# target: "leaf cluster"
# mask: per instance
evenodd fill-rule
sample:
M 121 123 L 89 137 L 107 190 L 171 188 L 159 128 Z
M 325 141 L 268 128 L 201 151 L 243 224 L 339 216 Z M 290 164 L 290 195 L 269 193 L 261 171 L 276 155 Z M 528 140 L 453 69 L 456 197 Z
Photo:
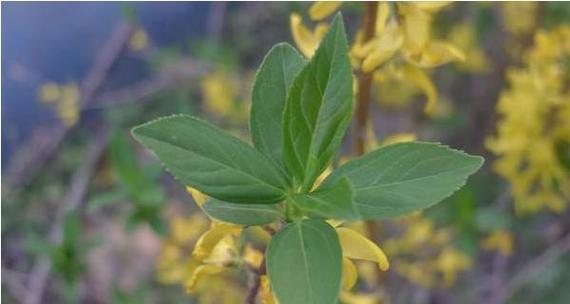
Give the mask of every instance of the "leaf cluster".
M 325 219 L 350 220 L 382 219 L 402 216 L 437 203 L 461 187 L 469 176 L 480 168 L 483 159 L 438 144 L 417 142 L 391 145 L 347 162 L 335 170 L 320 185 L 315 181 L 329 167 L 339 148 L 353 114 L 353 77 L 348 54 L 348 44 L 341 15 L 337 15 L 313 57 L 307 61 L 290 45 L 281 43 L 271 49 L 262 63 L 253 85 L 250 130 L 253 146 L 198 118 L 182 115 L 160 118 L 135 128 L 132 133 L 143 144 L 154 152 L 169 172 L 184 184 L 197 189 L 211 198 L 204 206 L 206 213 L 214 219 L 242 225 L 264 225 L 280 220 L 287 224 L 272 239 L 267 250 L 267 269 L 273 289 L 280 303 L 335 303 L 341 285 L 342 255 L 337 234 Z

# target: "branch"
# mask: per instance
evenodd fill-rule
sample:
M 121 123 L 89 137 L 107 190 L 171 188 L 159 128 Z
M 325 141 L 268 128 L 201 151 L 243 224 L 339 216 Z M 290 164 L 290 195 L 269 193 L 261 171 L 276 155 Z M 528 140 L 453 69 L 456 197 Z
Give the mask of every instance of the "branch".
M 50 242 L 59 243 L 62 237 L 62 227 L 66 214 L 78 208 L 81 204 L 86 193 L 90 179 L 95 169 L 97 163 L 104 151 L 110 136 L 109 130 L 105 128 L 100 128 L 97 132 L 94 139 L 88 149 L 84 161 L 74 174 L 71 181 L 62 205 L 59 209 L 49 233 Z M 51 261 L 46 257 L 40 257 L 32 269 L 28 286 L 28 292 L 23 302 L 27 304 L 36 304 L 41 302 L 51 267 Z
M 55 152 L 68 133 L 70 129 L 61 124 L 57 126 L 37 131 L 30 141 L 24 149 L 26 153 L 17 153 L 10 165 L 7 172 L 8 186 L 14 186 L 25 187 L 42 168 L 45 163 Z M 122 23 L 115 30 L 112 36 L 106 43 L 96 59 L 81 86 L 80 93 L 80 109 L 87 108 L 93 101 L 96 92 L 103 83 L 112 66 L 119 56 L 127 43 L 133 30 L 133 26 L 128 23 Z
M 518 291 L 522 287 L 530 281 L 537 277 L 544 269 L 570 251 L 570 233 L 557 242 L 543 253 L 528 263 L 525 267 L 512 277 L 512 278 L 505 286 L 504 299 L 508 299 Z

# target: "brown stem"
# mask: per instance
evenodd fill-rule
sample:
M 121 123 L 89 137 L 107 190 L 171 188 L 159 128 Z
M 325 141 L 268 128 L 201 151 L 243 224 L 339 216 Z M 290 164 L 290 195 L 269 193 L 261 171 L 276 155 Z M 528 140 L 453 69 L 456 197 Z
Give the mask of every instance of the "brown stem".
M 266 273 L 266 265 L 265 256 L 260 266 L 258 269 L 254 269 L 251 271 L 253 278 L 252 283 L 249 288 L 247 293 L 247 297 L 246 298 L 245 303 L 250 304 L 255 304 L 255 301 L 260 289 L 261 285 L 261 276 L 265 275 Z
M 356 119 L 354 134 L 354 140 L 352 152 L 356 156 L 363 155 L 366 151 L 366 129 L 369 118 L 369 109 L 372 80 L 372 73 L 365 73 L 361 71 L 357 71 L 358 83 L 358 92 L 356 98 L 356 107 L 355 111 Z M 375 26 L 377 15 L 377 2 L 365 2 L 365 13 L 362 25 L 363 38 L 362 42 L 365 43 L 374 37 L 375 33 Z M 375 242 L 377 242 L 379 238 L 378 233 L 378 226 L 376 222 L 372 221 L 366 221 L 366 227 L 369 237 Z M 379 269 L 377 273 L 378 283 L 382 278 L 382 274 Z
M 358 83 L 358 92 L 356 98 L 356 123 L 354 133 L 353 155 L 357 156 L 365 153 L 366 128 L 368 121 L 368 112 L 372 79 L 372 73 L 364 73 L 361 71 L 357 71 Z M 373 38 L 375 31 L 375 26 L 377 11 L 377 2 L 365 2 L 365 14 L 363 20 L 362 27 L 363 37 L 362 42 L 364 43 Z

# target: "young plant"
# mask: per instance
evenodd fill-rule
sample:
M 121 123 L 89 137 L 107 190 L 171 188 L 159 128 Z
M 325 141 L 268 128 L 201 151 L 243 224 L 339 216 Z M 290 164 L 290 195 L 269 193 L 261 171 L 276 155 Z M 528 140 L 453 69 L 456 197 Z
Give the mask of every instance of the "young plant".
M 253 88 L 250 127 L 252 146 L 195 117 L 178 115 L 158 119 L 137 127 L 133 131 L 134 136 L 157 155 L 169 172 L 182 182 L 208 195 L 210 199 L 202 206 L 209 216 L 220 221 L 243 225 L 263 225 L 279 221 L 285 225 L 271 239 L 266 254 L 266 266 L 273 291 L 281 304 L 296 303 L 336 303 L 341 284 L 343 258 L 338 233 L 326 220 L 331 219 L 352 221 L 390 218 L 405 215 L 437 203 L 461 187 L 468 176 L 480 168 L 484 159 L 434 143 L 414 142 L 390 145 L 343 164 L 319 184 L 315 181 L 330 165 L 339 148 L 353 113 L 352 71 L 348 56 L 347 40 L 341 15 L 337 15 L 313 57 L 307 63 L 292 46 L 282 43 L 272 48 L 259 69 Z

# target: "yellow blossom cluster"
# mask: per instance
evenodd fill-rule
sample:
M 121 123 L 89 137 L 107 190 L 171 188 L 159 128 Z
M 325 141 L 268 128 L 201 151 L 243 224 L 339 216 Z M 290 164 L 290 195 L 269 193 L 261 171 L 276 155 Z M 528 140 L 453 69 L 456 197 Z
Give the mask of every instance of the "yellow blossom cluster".
M 519 58 L 524 50 L 527 38 L 533 33 L 536 28 L 538 19 L 539 3 L 535 1 L 506 1 L 501 4 L 501 9 L 503 25 L 507 33 L 506 50 L 509 55 L 513 58 Z
M 53 82 L 49 82 L 44 84 L 39 88 L 38 97 L 42 103 L 53 105 L 55 108 L 57 116 L 61 119 L 66 126 L 72 126 L 76 124 L 79 118 L 79 111 L 80 93 L 77 84 L 72 82 L 62 85 Z
M 428 99 L 425 109 L 426 113 L 431 114 L 434 110 L 437 99 L 437 90 L 432 82 L 426 69 L 432 68 L 452 62 L 465 60 L 464 53 L 451 43 L 433 38 L 431 34 L 431 25 L 434 14 L 447 6 L 450 2 L 406 2 L 400 3 L 378 2 L 375 13 L 374 36 L 364 42 L 362 31 L 357 34 L 350 52 L 351 60 L 354 68 L 365 73 L 373 73 L 373 81 L 379 92 L 392 91 L 388 96 L 380 96 L 379 100 L 390 105 L 405 104 L 421 90 Z M 309 14 L 312 20 L 319 21 L 313 30 L 306 27 L 298 14 L 291 14 L 291 30 L 296 44 L 306 57 L 311 57 L 328 28 L 328 23 L 321 21 L 340 8 L 341 2 L 316 2 L 309 10 Z
M 570 56 L 570 26 L 565 25 L 550 31 L 541 30 L 536 33 L 533 46 L 523 57 L 525 66 L 521 68 L 510 68 L 507 73 L 509 88 L 503 91 L 497 105 L 497 111 L 500 116 L 497 127 L 497 135 L 487 139 L 486 146 L 499 157 L 494 164 L 495 170 L 510 182 L 515 204 L 515 210 L 518 215 L 540 211 L 545 208 L 558 212 L 564 211 L 570 196 L 570 173 L 564 162 L 568 157 L 567 148 L 570 144 L 570 97 L 568 64 Z
M 453 233 L 449 228 L 437 228 L 434 222 L 418 214 L 394 222 L 404 230 L 402 234 L 385 241 L 384 247 L 386 251 L 392 258 L 395 271 L 409 280 L 425 288 L 440 287 L 449 287 L 453 285 L 459 273 L 469 270 L 472 263 L 471 258 L 457 249 L 452 245 Z
M 260 269 L 263 262 L 263 255 L 262 251 L 255 249 L 250 244 L 242 245 L 235 243 L 246 227 L 217 221 L 213 221 L 208 227 L 208 221 L 201 213 L 187 218 L 178 218 L 173 221 L 169 238 L 164 244 L 158 262 L 157 277 L 159 282 L 166 284 L 184 284 L 188 293 L 199 298 L 200 303 L 243 303 L 243 290 L 238 287 L 230 289 L 231 293 L 228 297 L 228 290 L 213 290 L 225 286 L 237 286 L 231 281 L 230 270 L 234 268 L 241 268 Z M 380 270 L 385 271 L 389 268 L 388 258 L 378 246 L 361 234 L 338 221 L 328 221 L 336 230 L 342 248 L 343 258 L 343 289 L 340 296 L 349 299 L 372 297 L 349 293 L 350 289 L 356 284 L 358 277 L 354 260 L 361 260 L 374 262 Z M 259 295 L 265 303 L 276 303 L 271 288 L 269 279 L 264 274 L 261 278 L 261 288 Z M 208 200 L 207 196 L 188 186 L 188 191 L 200 208 Z M 270 239 L 270 235 L 260 227 L 250 227 L 246 229 L 254 232 L 265 246 Z M 213 284 L 212 280 L 228 280 L 222 284 Z M 216 297 L 225 297 L 210 301 L 206 301 L 204 297 Z M 276 225 L 270 225 L 271 231 L 276 229 Z

